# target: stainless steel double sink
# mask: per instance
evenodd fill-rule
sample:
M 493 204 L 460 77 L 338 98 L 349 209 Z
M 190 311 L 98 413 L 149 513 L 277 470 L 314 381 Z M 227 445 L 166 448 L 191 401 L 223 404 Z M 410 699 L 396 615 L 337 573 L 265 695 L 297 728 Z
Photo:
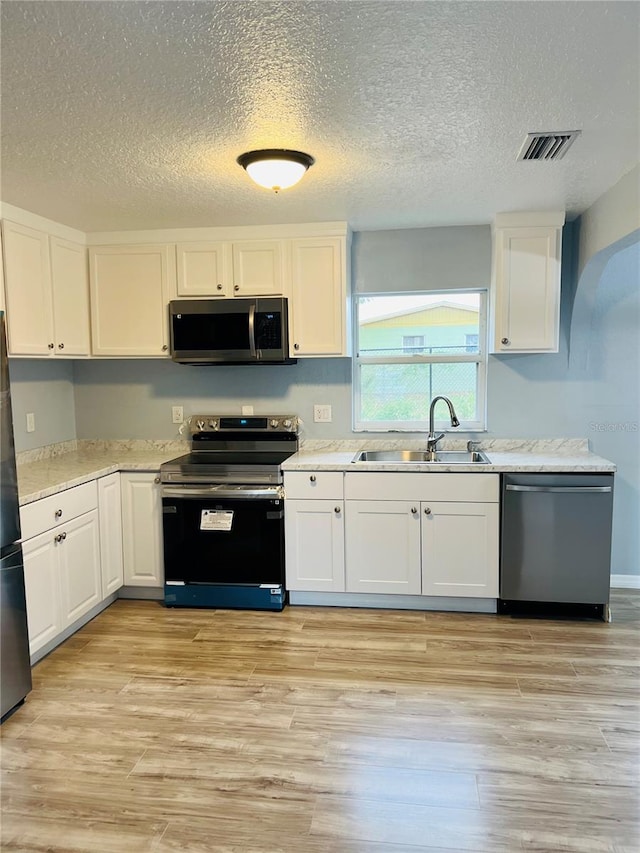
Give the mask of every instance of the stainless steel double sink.
M 363 450 L 358 452 L 351 462 L 355 463 L 362 462 L 417 463 L 467 464 L 471 463 L 488 464 L 489 460 L 483 452 L 475 450 L 471 451 L 464 450 L 456 451 L 436 451 L 434 460 L 427 451 L 407 450 Z

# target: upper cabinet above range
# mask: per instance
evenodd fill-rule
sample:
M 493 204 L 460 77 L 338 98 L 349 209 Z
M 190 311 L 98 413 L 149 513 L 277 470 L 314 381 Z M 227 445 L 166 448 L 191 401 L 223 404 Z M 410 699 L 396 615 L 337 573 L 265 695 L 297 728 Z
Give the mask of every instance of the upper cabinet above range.
M 493 270 L 491 294 L 491 331 L 490 348 L 493 353 L 517 352 L 522 353 L 558 352 L 559 343 L 559 321 L 562 227 L 565 219 L 565 213 L 516 213 L 496 215 L 493 233 Z
M 283 295 L 285 291 L 284 260 L 286 240 L 245 240 L 243 241 L 179 242 L 176 246 L 177 272 L 177 291 L 179 297 L 240 297 L 274 295 Z
M 9 354 L 13 356 L 80 357 L 90 355 L 88 270 L 86 247 L 43 231 L 10 221 L 3 220 L 3 241 Z

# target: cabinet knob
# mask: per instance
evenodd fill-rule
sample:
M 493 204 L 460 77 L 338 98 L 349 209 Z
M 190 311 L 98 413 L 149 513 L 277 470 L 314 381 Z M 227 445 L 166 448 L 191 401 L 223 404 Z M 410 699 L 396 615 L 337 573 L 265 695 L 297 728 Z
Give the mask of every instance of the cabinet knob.
M 66 531 L 61 534 L 62 540 L 65 540 L 67 537 Z
M 411 513 L 415 515 L 418 511 L 416 507 L 412 507 L 411 509 Z
M 63 510 L 61 509 L 57 509 L 54 514 L 56 518 L 60 518 L 62 516 L 63 512 Z
M 162 346 L 162 351 L 167 351 L 168 349 L 168 345 L 166 344 Z
M 64 349 L 64 343 L 60 343 L 58 346 L 59 349 Z
M 223 289 L 223 285 L 221 284 L 217 284 L 217 290 L 221 291 Z
M 334 511 L 336 514 L 340 514 L 341 510 L 341 508 L 340 506 L 336 506 L 334 509 Z
M 160 484 L 161 480 L 160 477 L 155 477 L 154 479 L 154 483 L 156 484 Z
M 427 515 L 430 515 L 432 511 L 431 508 L 427 507 L 424 509 L 424 513 Z
M 295 350 L 299 350 L 300 347 L 298 343 L 294 343 L 294 348 Z
M 510 344 L 510 340 L 506 337 L 504 337 L 501 339 L 501 343 L 504 345 L 508 345 Z
M 234 291 L 239 291 L 240 287 L 237 283 L 235 286 L 234 284 Z
M 50 349 L 54 349 L 54 343 L 52 342 L 48 344 L 48 348 Z
M 54 537 L 54 541 L 57 543 L 61 543 L 62 541 L 66 539 L 66 533 L 60 533 Z
M 316 482 L 316 475 L 311 475 L 310 478 L 309 478 L 312 483 Z

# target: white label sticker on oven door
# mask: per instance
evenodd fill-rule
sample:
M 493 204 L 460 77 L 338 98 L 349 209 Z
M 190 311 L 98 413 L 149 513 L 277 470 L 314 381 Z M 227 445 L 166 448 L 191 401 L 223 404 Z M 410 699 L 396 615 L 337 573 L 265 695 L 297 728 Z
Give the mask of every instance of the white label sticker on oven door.
M 200 530 L 231 531 L 234 512 L 230 510 L 202 510 L 201 515 Z

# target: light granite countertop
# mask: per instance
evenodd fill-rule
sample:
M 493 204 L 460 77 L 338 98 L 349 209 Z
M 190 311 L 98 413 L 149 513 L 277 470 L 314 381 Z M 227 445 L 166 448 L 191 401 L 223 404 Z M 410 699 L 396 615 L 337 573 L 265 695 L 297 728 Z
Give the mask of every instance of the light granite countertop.
M 617 467 L 611 462 L 590 452 L 587 439 L 523 440 L 507 439 L 478 441 L 479 446 L 489 459 L 489 464 L 402 463 L 372 462 L 354 464 L 352 460 L 360 449 L 424 449 L 424 442 L 399 439 L 366 439 L 362 440 L 326 441 L 303 440 L 301 450 L 282 464 L 283 471 L 325 470 L 330 471 L 477 472 L 613 472 Z M 18 487 L 20 504 L 24 505 L 64 490 L 118 471 L 157 471 L 162 463 L 188 452 L 190 447 L 186 441 L 73 441 L 18 454 Z M 443 450 L 464 449 L 467 444 L 460 440 L 444 439 L 439 446 Z
M 305 441 L 300 451 L 285 461 L 282 466 L 284 472 L 315 470 L 338 471 L 454 472 L 459 473 L 544 472 L 586 473 L 613 472 L 617 469 L 614 463 L 589 451 L 587 439 L 547 439 L 543 440 L 491 439 L 474 442 L 490 461 L 485 463 L 368 462 L 353 463 L 354 456 L 362 449 L 394 449 L 425 450 L 425 442 L 407 441 L 400 439 L 380 439 L 376 440 L 332 442 Z M 466 441 L 445 438 L 439 445 L 440 450 L 466 450 Z
M 21 506 L 67 489 L 118 471 L 158 471 L 161 464 L 189 451 L 188 442 L 122 441 L 118 442 L 85 441 L 73 442 L 18 454 L 17 459 L 18 493 Z

